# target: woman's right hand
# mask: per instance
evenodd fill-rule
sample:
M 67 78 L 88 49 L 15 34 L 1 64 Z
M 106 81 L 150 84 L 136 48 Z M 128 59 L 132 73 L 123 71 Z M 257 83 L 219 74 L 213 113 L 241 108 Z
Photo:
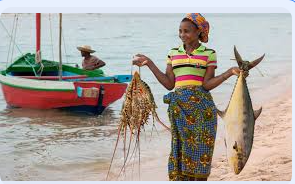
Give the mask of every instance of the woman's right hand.
M 136 65 L 140 67 L 146 65 L 148 66 L 151 62 L 152 63 L 151 59 L 144 55 L 140 54 L 135 54 L 137 55 L 133 56 L 133 61 L 132 59 L 133 65 Z

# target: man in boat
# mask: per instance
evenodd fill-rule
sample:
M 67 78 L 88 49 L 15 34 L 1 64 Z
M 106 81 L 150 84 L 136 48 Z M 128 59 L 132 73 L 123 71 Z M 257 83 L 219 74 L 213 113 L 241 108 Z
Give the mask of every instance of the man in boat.
M 105 62 L 100 59 L 97 57 L 93 55 L 90 54 L 95 52 L 95 50 L 92 50 L 90 46 L 86 45 L 83 45 L 76 48 L 80 51 L 81 51 L 82 58 L 83 56 L 84 58 L 82 62 L 82 65 L 83 69 L 88 70 L 94 70 L 102 67 L 105 66 Z

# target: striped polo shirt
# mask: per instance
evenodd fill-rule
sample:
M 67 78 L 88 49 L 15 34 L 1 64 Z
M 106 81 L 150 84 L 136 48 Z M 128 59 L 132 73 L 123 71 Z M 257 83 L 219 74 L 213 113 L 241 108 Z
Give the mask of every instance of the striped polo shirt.
M 197 48 L 189 55 L 186 52 L 183 45 L 182 45 L 177 48 L 174 48 L 169 51 L 167 59 L 167 64 L 172 64 L 173 70 L 175 77 L 175 87 L 185 86 L 190 85 L 202 85 L 207 67 L 209 66 L 213 66 L 217 69 L 217 63 L 215 50 L 209 49 L 202 45 Z

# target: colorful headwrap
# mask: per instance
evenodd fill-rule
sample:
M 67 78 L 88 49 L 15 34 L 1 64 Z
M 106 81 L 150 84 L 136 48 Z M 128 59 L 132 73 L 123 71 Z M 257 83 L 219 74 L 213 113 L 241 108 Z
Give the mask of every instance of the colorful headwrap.
M 190 19 L 193 23 L 197 25 L 197 27 L 201 30 L 200 41 L 206 43 L 208 42 L 209 26 L 209 22 L 207 22 L 203 16 L 199 13 L 188 13 L 186 16 L 186 18 Z

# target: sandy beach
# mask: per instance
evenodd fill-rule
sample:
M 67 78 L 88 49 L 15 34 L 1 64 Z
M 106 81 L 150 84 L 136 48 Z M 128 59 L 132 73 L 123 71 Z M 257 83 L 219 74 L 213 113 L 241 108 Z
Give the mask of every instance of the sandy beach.
M 212 168 L 209 180 L 219 181 L 223 180 L 227 181 L 231 180 L 246 181 L 290 181 L 292 177 L 292 92 L 290 87 L 283 95 L 265 105 L 264 106 L 264 110 L 255 126 L 255 130 L 254 141 L 252 151 L 248 161 L 243 171 L 239 175 L 235 175 L 229 168 L 227 164 L 226 156 L 224 154 L 220 157 L 213 157 Z
M 263 103 L 263 112 L 256 122 L 255 128 L 254 141 L 251 154 L 245 167 L 239 175 L 235 175 L 230 169 L 227 162 L 224 148 L 223 135 L 217 135 L 217 139 L 215 145 L 215 152 L 213 157 L 211 174 L 207 180 L 214 181 L 290 181 L 292 177 L 292 88 L 289 80 L 284 81 L 289 87 L 284 90 L 281 90 L 280 94 L 275 97 L 273 95 L 267 103 Z M 163 154 L 153 159 L 151 156 L 150 158 L 141 160 L 141 169 L 140 180 L 145 181 L 151 180 L 164 181 L 168 181 L 167 173 L 167 169 L 168 153 L 170 149 L 169 145 L 161 145 L 154 149 L 167 154 Z M 136 173 L 138 165 L 132 168 L 130 166 L 127 170 L 127 174 L 120 180 L 139 180 L 139 175 Z M 160 134 L 168 141 L 170 138 L 170 134 L 164 131 Z M 264 95 L 263 91 L 259 91 L 253 94 Z M 265 90 L 266 93 L 268 90 L 272 91 L 273 87 Z M 254 109 L 257 108 L 254 102 Z M 134 172 L 131 175 L 131 169 Z

